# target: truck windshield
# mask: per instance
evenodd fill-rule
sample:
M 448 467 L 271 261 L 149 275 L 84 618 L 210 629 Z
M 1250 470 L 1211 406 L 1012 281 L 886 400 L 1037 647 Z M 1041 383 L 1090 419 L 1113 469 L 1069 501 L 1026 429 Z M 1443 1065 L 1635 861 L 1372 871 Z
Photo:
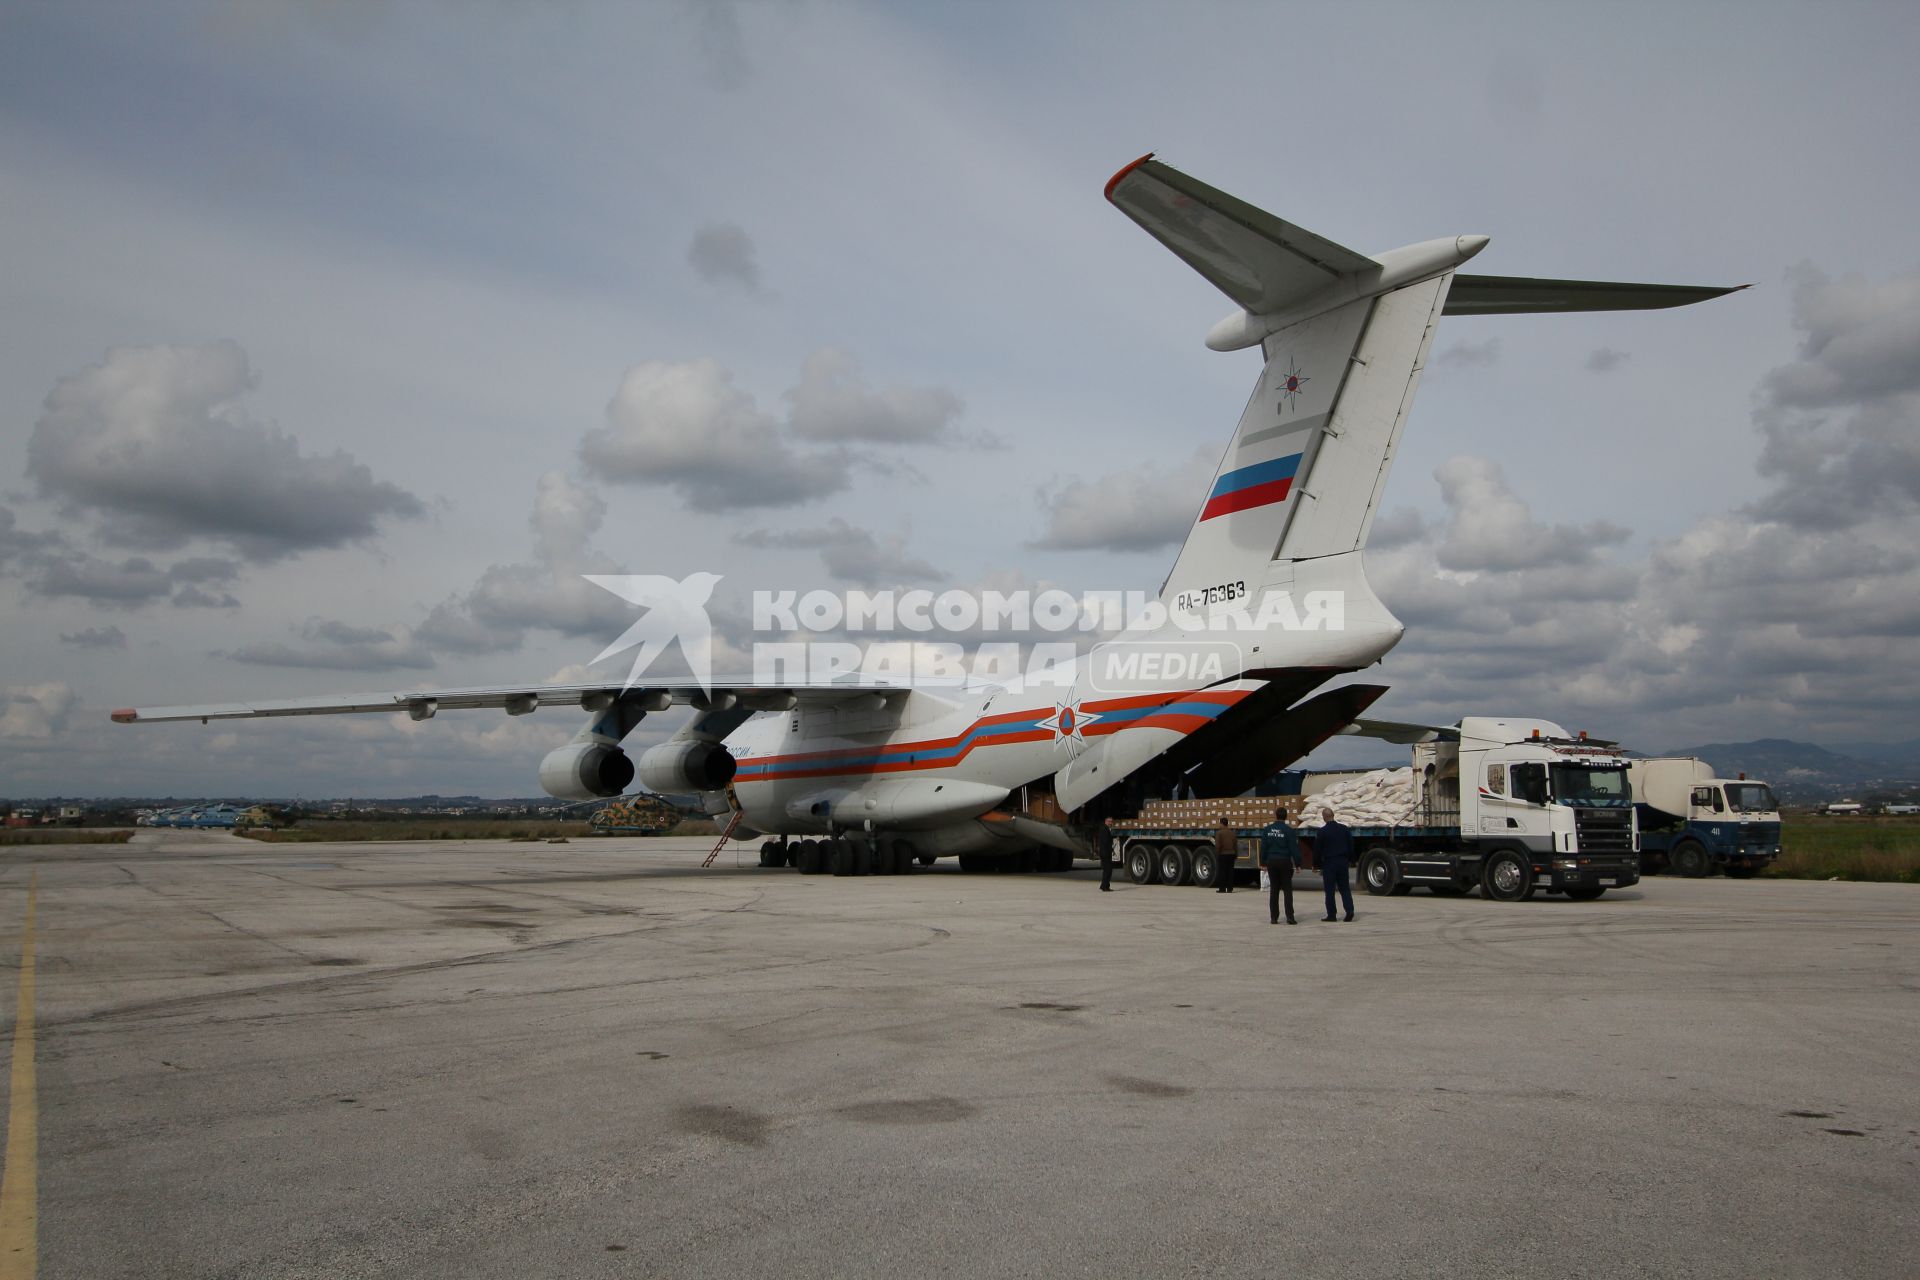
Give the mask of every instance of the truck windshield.
M 1567 764 L 1555 764 L 1550 769 L 1552 792 L 1556 800 L 1562 803 L 1581 805 L 1624 805 L 1631 800 L 1626 768 L 1622 767 L 1591 767 Z
M 1735 812 L 1753 813 L 1775 811 L 1779 807 L 1769 785 L 1757 783 L 1727 783 L 1724 788 L 1730 808 Z

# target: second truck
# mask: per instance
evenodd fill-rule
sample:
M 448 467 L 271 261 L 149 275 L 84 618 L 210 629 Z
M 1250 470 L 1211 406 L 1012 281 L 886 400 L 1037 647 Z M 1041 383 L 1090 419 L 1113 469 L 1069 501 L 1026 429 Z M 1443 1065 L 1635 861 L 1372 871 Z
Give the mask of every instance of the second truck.
M 1718 868 L 1733 878 L 1750 877 L 1778 857 L 1781 849 L 1781 818 L 1773 791 L 1765 782 L 1720 778 L 1710 763 L 1692 756 L 1631 759 L 1630 772 L 1641 841 L 1641 868 L 1646 874 L 1669 870 L 1689 878 L 1705 877 Z

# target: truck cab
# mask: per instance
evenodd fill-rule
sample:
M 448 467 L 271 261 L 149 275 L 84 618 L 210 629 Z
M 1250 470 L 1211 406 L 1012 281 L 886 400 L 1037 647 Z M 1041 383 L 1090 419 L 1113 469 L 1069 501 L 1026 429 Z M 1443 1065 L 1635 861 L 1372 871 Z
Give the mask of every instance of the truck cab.
M 1503 850 L 1526 855 L 1528 885 L 1581 897 L 1595 896 L 1605 887 L 1631 884 L 1638 880 L 1637 833 L 1627 762 L 1613 746 L 1571 735 L 1552 721 L 1468 716 L 1460 721 L 1457 745 L 1461 836 L 1488 857 Z M 1489 874 L 1514 876 L 1515 866 L 1489 864 Z M 1444 756 L 1449 743 L 1429 744 L 1433 756 Z
M 1781 822 L 1776 796 L 1765 782 L 1717 777 L 1709 762 L 1692 757 L 1634 759 L 1632 766 L 1642 837 L 1643 870 L 1654 872 L 1669 869 L 1691 878 L 1707 876 L 1716 868 L 1735 878 L 1750 876 L 1780 855 Z

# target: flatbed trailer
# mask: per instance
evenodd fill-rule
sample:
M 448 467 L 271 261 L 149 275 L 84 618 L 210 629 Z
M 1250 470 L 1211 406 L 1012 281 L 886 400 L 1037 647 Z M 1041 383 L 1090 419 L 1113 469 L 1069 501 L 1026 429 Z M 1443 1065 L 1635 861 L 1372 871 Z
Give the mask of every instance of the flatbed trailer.
M 1638 830 L 1625 761 L 1611 745 L 1572 736 L 1550 721 L 1469 717 L 1449 733 L 1412 744 L 1413 794 L 1406 824 L 1353 826 L 1354 866 L 1361 886 L 1374 895 L 1404 894 L 1421 885 L 1437 896 L 1456 896 L 1478 889 L 1489 899 L 1514 902 L 1544 891 L 1586 901 L 1640 881 Z M 1224 815 L 1235 830 L 1241 855 L 1237 879 L 1257 875 L 1260 834 L 1280 806 L 1294 819 L 1312 799 L 1276 797 L 1151 802 L 1140 817 L 1111 822 L 1117 855 L 1135 883 L 1218 885 L 1219 870 L 1210 815 Z M 1315 831 L 1295 826 L 1310 857 Z
M 1488 898 L 1504 901 L 1522 900 L 1538 892 L 1563 893 L 1576 900 L 1592 900 L 1609 887 L 1626 887 L 1639 881 L 1637 853 L 1539 853 L 1516 847 L 1485 848 L 1462 841 L 1460 828 L 1448 826 L 1352 827 L 1359 886 L 1375 896 L 1407 894 L 1421 886 L 1436 896 L 1462 896 L 1479 887 Z M 1136 884 L 1219 886 L 1219 871 L 1214 827 L 1115 821 L 1113 828 L 1117 855 L 1129 878 Z M 1235 871 L 1236 883 L 1253 883 L 1257 878 L 1263 827 L 1235 827 L 1240 856 Z M 1297 830 L 1310 871 L 1315 829 Z

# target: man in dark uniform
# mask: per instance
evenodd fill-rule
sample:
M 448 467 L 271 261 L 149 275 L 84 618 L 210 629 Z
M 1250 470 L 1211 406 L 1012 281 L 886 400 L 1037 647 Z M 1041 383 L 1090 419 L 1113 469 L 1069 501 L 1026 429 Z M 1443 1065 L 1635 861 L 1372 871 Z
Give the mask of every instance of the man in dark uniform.
M 1322 808 L 1323 824 L 1319 829 L 1315 840 L 1314 857 L 1322 878 L 1326 910 L 1323 922 L 1335 921 L 1335 892 L 1337 887 L 1345 909 L 1345 921 L 1350 922 L 1354 919 L 1354 907 L 1349 878 L 1353 842 L 1350 828 L 1338 821 L 1332 808 Z
M 1281 898 L 1284 893 L 1286 923 L 1296 924 L 1293 903 L 1293 873 L 1300 860 L 1300 848 L 1297 834 L 1288 822 L 1287 809 L 1276 808 L 1274 823 L 1263 830 L 1261 836 L 1261 863 L 1268 871 L 1270 882 L 1269 902 L 1271 923 L 1279 923 Z
M 1107 823 L 1102 825 L 1097 840 L 1102 876 L 1100 886 L 1100 891 L 1111 891 L 1111 880 L 1115 865 L 1113 854 L 1114 838 L 1109 819 Z
M 1233 891 L 1234 877 L 1238 854 L 1238 834 L 1236 829 L 1230 825 L 1226 816 L 1222 815 L 1215 833 L 1215 839 L 1219 881 L 1216 892 L 1229 893 Z

